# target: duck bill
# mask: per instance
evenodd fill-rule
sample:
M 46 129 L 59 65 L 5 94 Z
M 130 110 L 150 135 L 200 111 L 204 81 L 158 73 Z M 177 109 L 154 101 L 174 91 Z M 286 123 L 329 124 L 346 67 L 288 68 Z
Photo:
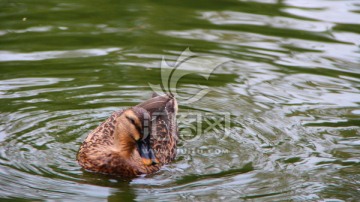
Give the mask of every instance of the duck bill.
M 142 159 L 143 164 L 148 166 L 150 165 L 157 164 L 158 162 L 153 151 L 150 146 L 150 143 L 148 138 L 144 139 L 146 140 L 141 140 L 137 142 L 137 148 L 140 155 Z

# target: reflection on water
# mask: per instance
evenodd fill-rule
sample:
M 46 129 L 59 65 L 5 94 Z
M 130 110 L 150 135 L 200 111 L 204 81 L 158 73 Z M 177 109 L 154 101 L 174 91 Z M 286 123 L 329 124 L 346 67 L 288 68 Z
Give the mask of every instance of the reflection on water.
M 0 58 L 0 62 L 5 61 L 31 61 L 42 60 L 60 58 L 67 58 L 90 57 L 106 55 L 110 52 L 118 51 L 120 49 L 118 48 L 109 48 L 104 50 L 102 49 L 94 49 L 82 50 L 60 51 L 46 51 L 27 53 L 17 53 L 6 51 L 1 51 L 0 53 L 2 57 Z
M 12 2 L 6 1 L 0 2 L 0 128 L 0 197 L 35 200 L 141 200 L 208 200 L 215 199 L 268 201 L 289 200 L 317 200 L 356 201 L 360 196 L 359 148 L 360 144 L 360 48 L 360 4 L 356 1 L 333 1 L 321 0 L 309 2 L 291 0 L 279 1 L 165 2 L 74 2 L 55 1 L 36 4 L 19 1 Z M 160 84 L 160 64 L 163 56 L 168 61 L 175 62 L 180 53 L 188 47 L 195 53 L 232 60 L 216 68 L 207 81 L 202 76 L 205 64 L 185 67 L 193 73 L 182 77 L 177 87 L 180 95 L 190 97 L 205 85 L 212 90 L 200 100 L 191 104 L 180 104 L 180 112 L 191 114 L 230 114 L 231 122 L 228 135 L 222 136 L 214 130 L 205 130 L 212 122 L 207 119 L 201 119 L 203 133 L 199 133 L 192 127 L 196 121 L 187 119 L 187 123 L 180 123 L 180 129 L 188 132 L 189 136 L 182 136 L 176 161 L 152 175 L 139 177 L 130 181 L 83 171 L 75 160 L 77 150 L 87 134 L 114 111 L 146 100 L 152 92 L 148 84 Z

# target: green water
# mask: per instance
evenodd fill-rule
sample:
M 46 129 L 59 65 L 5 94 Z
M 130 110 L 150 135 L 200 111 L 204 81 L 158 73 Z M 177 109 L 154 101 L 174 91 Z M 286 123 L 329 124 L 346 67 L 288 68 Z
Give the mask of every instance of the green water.
M 245 1 L 63 1 L 0 0 L 0 195 L 2 199 L 26 200 L 123 201 L 183 201 L 236 200 L 257 201 L 357 201 L 360 196 L 360 2 L 356 0 L 275 1 L 271 0 Z M 204 65 L 196 61 L 188 66 L 189 74 L 180 79 L 177 89 L 180 96 L 190 96 L 206 86 L 211 90 L 201 99 L 189 104 L 179 101 L 180 113 L 202 115 L 202 119 L 186 119 L 179 123 L 182 134 L 177 160 L 157 173 L 127 181 L 82 170 L 75 159 L 78 148 L 89 132 L 116 110 L 132 106 L 149 98 L 152 92 L 149 83 L 161 84 L 161 57 L 173 63 L 188 46 L 197 55 L 225 58 L 231 61 L 219 66 L 208 79 L 203 77 Z M 214 129 L 205 131 L 211 124 L 207 118 L 214 114 L 218 117 L 229 115 L 230 124 L 226 134 Z M 200 122 L 201 128 L 192 127 Z

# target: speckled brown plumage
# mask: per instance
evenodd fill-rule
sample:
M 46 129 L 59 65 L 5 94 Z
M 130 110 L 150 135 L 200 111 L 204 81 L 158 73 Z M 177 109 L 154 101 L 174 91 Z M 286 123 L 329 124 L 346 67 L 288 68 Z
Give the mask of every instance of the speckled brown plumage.
M 158 171 L 162 165 L 171 162 L 176 157 L 176 144 L 178 137 L 178 131 L 176 121 L 177 106 L 176 99 L 170 96 L 156 96 L 132 108 L 115 112 L 104 122 L 89 134 L 83 143 L 80 147 L 77 157 L 79 164 L 87 170 L 124 177 L 134 177 L 143 174 L 149 174 Z M 137 145 L 141 140 L 145 145 L 147 133 L 150 137 L 148 139 L 149 144 L 155 156 L 152 163 L 151 160 L 145 161 Z M 144 130 L 149 125 L 149 134 Z M 150 161 L 151 164 L 144 163 Z M 149 153 L 149 159 L 152 153 Z M 145 124 L 148 119 L 149 123 Z

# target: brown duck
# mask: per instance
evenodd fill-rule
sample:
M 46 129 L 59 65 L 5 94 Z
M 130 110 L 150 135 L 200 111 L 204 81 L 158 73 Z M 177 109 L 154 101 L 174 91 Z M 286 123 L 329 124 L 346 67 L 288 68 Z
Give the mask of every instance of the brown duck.
M 176 157 L 176 144 L 178 137 L 178 130 L 176 122 L 177 102 L 173 96 L 165 95 L 161 96 L 155 95 L 151 99 L 131 108 L 114 112 L 109 118 L 89 134 L 83 143 L 80 147 L 77 157 L 79 164 L 87 170 L 124 177 L 135 177 L 139 175 L 153 173 L 159 170 L 162 165 L 171 162 Z

